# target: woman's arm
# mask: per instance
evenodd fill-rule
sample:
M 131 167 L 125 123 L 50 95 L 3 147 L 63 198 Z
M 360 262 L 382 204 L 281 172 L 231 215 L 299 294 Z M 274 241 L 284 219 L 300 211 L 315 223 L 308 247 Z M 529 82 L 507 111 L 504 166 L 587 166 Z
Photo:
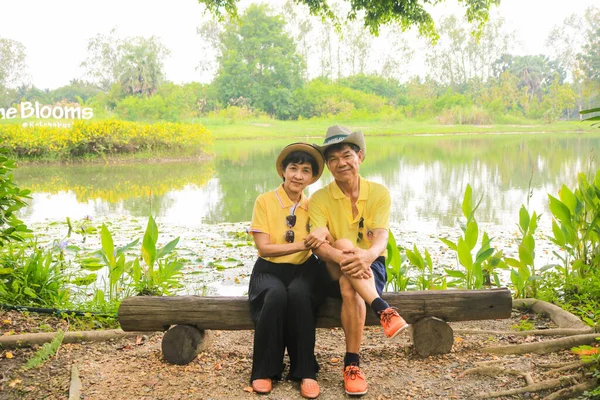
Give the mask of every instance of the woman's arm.
M 275 257 L 287 255 L 310 249 L 305 246 L 303 240 L 296 241 L 292 243 L 278 244 L 272 244 L 270 241 L 270 235 L 267 233 L 257 232 L 253 232 L 254 240 L 260 257 Z

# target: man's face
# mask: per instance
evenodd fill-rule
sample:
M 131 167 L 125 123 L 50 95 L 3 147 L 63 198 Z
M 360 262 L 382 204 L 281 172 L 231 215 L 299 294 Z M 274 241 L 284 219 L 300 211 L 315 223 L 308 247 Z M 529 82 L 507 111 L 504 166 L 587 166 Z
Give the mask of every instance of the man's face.
M 356 152 L 348 145 L 344 145 L 341 150 L 328 151 L 326 160 L 327 165 L 335 180 L 338 181 L 345 181 L 357 176 L 359 172 L 359 167 L 362 161 L 363 157 L 362 151 Z

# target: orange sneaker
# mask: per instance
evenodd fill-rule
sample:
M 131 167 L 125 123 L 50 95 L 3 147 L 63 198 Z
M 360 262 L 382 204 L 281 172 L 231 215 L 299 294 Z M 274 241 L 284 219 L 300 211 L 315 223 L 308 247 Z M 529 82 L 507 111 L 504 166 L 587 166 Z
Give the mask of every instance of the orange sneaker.
M 300 392 L 302 397 L 310 399 L 314 399 L 318 397 L 320 393 L 320 388 L 316 380 L 310 379 L 302 379 L 300 386 Z
M 271 392 L 272 388 L 272 380 L 267 378 L 268 379 L 257 379 L 252 381 L 252 388 L 254 392 L 261 393 L 267 393 Z
M 409 327 L 405 320 L 401 317 L 397 311 L 391 307 L 389 307 L 380 313 L 380 322 L 383 327 L 385 335 L 389 338 L 392 338 L 404 330 Z
M 364 376 L 359 368 L 356 364 L 352 364 L 344 368 L 344 380 L 345 390 L 346 394 L 351 395 L 363 395 L 367 393 L 367 383 Z

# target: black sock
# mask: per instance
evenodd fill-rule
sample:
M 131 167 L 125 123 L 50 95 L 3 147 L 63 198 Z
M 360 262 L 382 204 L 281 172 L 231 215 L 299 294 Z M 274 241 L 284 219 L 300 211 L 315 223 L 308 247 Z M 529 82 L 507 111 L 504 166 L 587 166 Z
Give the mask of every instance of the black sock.
M 352 364 L 354 364 L 359 367 L 360 360 L 359 355 L 358 353 L 354 353 L 346 352 L 344 359 L 344 368 Z
M 379 317 L 381 312 L 390 307 L 388 303 L 380 297 L 379 297 L 374 300 L 373 301 L 370 306 L 377 316 Z

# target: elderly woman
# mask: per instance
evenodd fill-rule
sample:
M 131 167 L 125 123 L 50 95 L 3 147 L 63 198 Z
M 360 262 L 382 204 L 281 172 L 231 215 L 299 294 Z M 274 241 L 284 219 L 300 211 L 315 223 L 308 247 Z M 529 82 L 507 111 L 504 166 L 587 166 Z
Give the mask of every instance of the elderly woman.
M 278 156 L 276 163 L 277 171 L 284 182 L 274 190 L 262 194 L 256 199 L 250 231 L 253 235 L 259 256 L 254 266 L 249 285 L 249 298 L 252 317 L 255 327 L 251 380 L 253 391 L 260 393 L 269 393 L 272 389 L 272 381 L 281 379 L 284 366 L 283 361 L 286 346 L 291 364 L 287 379 L 300 381 L 301 395 L 306 398 L 316 398 L 321 391 L 315 377 L 319 367 L 314 356 L 316 311 L 320 301 L 315 286 L 319 270 L 324 267 L 311 252 L 312 248 L 317 248 L 326 241 L 313 244 L 311 249 L 304 246 L 304 238 L 309 234 L 308 199 L 302 191 L 309 185 L 316 182 L 322 173 L 324 166 L 324 161 L 319 151 L 307 143 L 294 143 L 285 147 Z

